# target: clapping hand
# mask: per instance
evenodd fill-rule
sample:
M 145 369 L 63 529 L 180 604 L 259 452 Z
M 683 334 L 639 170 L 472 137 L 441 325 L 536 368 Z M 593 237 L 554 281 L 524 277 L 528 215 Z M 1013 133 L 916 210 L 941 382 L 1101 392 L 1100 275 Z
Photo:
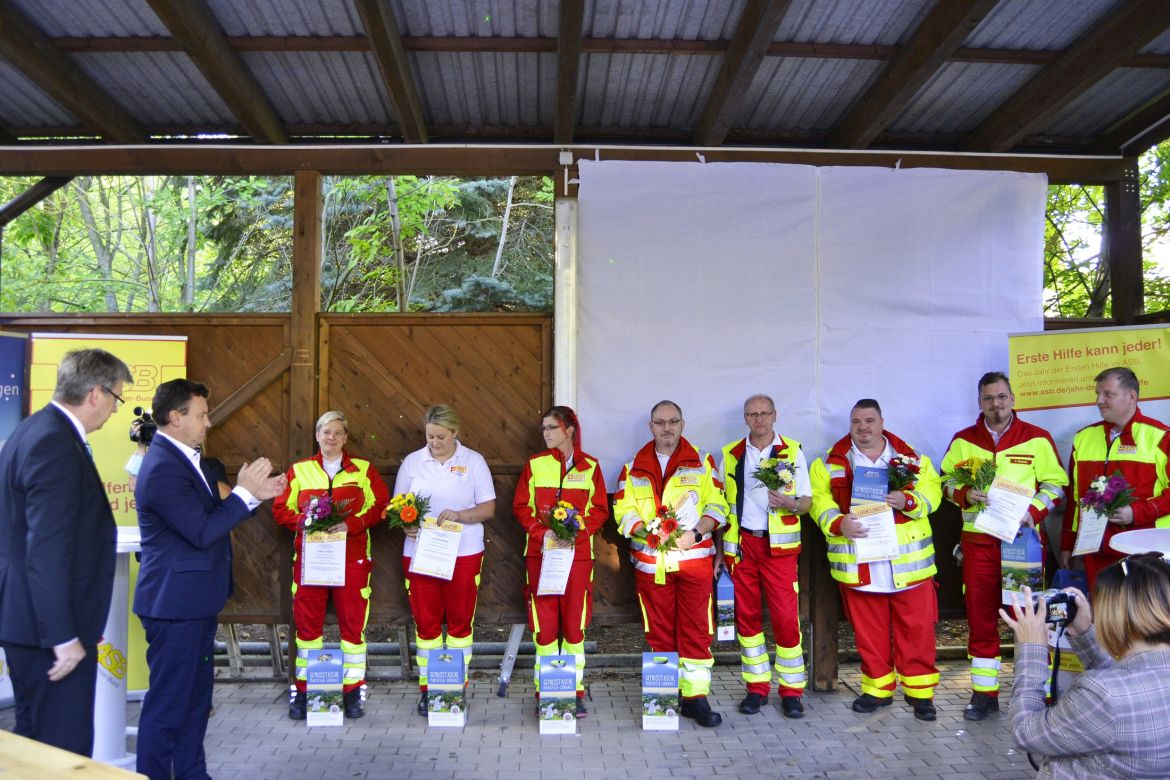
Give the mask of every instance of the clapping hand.
M 261 457 L 249 464 L 245 464 L 240 470 L 237 481 L 237 485 L 245 489 L 260 501 L 271 499 L 281 494 L 287 486 L 287 478 L 282 474 L 269 476 L 273 469 L 270 461 L 266 458 Z

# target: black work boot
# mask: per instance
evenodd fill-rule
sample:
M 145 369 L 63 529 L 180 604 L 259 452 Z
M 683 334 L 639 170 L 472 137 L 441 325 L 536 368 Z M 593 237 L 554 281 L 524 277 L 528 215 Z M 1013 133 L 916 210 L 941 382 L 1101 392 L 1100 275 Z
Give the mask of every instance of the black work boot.
M 305 692 L 297 691 L 293 688 L 290 692 L 288 715 L 289 718 L 297 721 L 306 719 L 307 715 L 307 696 Z
M 356 688 L 343 694 L 344 706 L 344 716 L 351 719 L 357 719 L 364 716 L 363 697 L 363 692 L 361 688 Z
M 698 725 L 711 728 L 721 725 L 722 721 L 721 715 L 712 711 L 706 696 L 699 696 L 695 697 L 682 699 L 681 716 L 695 720 Z

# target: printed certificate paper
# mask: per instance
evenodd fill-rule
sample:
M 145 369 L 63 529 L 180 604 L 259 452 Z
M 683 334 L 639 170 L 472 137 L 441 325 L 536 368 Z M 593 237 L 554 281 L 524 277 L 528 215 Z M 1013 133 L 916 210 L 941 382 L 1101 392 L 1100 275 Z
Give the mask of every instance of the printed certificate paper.
M 1100 551 L 1109 516 L 1103 515 L 1092 509 L 1081 507 L 1078 525 L 1078 531 L 1072 555 L 1083 555 Z
M 322 532 L 303 535 L 302 554 L 301 584 L 309 585 L 337 587 L 345 585 L 346 543 L 346 531 L 334 533 Z
M 459 545 L 463 525 L 456 522 L 443 522 L 427 516 L 421 524 L 415 553 L 411 560 L 410 572 L 431 576 L 446 580 L 451 580 L 458 553 Z
M 1028 510 L 1035 494 L 1031 488 L 1001 477 L 997 476 L 988 490 L 988 506 L 974 520 L 974 527 L 1009 543 L 1015 540 L 1020 528 L 1020 521 Z
M 546 536 L 542 553 L 541 573 L 539 579 L 537 591 L 537 596 L 556 595 L 564 595 L 576 552 L 575 545 L 571 540 L 562 541 L 552 536 Z
M 885 503 L 867 503 L 851 507 L 850 511 L 867 531 L 867 537 L 851 540 L 857 551 L 857 559 L 859 563 L 893 560 L 898 554 L 898 544 L 893 509 Z

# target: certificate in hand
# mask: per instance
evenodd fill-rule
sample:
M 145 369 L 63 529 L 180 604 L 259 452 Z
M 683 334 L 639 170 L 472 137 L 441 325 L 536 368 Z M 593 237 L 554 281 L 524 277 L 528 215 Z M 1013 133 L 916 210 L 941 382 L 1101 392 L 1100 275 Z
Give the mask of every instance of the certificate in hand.
M 427 575 L 446 580 L 451 580 L 458 553 L 460 539 L 463 526 L 460 522 L 444 522 L 432 517 L 426 517 L 421 524 L 415 553 L 411 560 L 410 569 L 411 573 Z
M 1019 533 L 1020 521 L 1028 510 L 1035 493 L 1031 488 L 997 475 L 988 490 L 988 506 L 974 520 L 974 527 L 1009 543 L 1013 541 Z
M 341 531 L 336 533 L 321 532 L 304 534 L 302 538 L 301 563 L 301 584 L 336 587 L 345 585 L 346 543 L 346 531 Z
M 537 591 L 537 596 L 554 595 L 564 595 L 576 552 L 574 543 L 570 540 L 563 541 L 555 538 L 546 536 L 542 552 L 542 562 Z
M 853 502 L 883 502 L 888 492 L 888 469 L 883 467 L 873 467 L 863 466 L 855 469 L 853 477 L 851 497 Z
M 883 503 L 867 503 L 851 507 L 851 512 L 867 531 L 867 537 L 851 540 L 857 551 L 857 561 L 863 563 L 891 560 L 897 557 L 898 551 L 897 537 L 893 511 L 891 507 Z
M 1072 554 L 1076 556 L 1095 553 L 1100 550 L 1108 520 L 1108 516 L 1100 513 L 1093 509 L 1082 507 L 1080 512 L 1077 535 Z

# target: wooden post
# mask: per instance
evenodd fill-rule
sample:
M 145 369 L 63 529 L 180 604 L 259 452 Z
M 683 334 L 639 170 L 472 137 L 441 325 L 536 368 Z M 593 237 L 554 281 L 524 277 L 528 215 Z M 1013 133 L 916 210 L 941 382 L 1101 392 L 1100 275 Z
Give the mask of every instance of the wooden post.
M 840 617 L 840 604 L 837 586 L 831 575 L 827 560 L 827 546 L 824 535 L 807 514 L 803 520 L 802 536 L 803 540 L 801 562 L 808 572 L 811 633 L 811 663 L 810 676 L 813 690 L 824 692 L 835 690 L 839 670 L 838 651 L 838 628 Z
M 1105 185 L 1105 236 L 1107 244 L 1113 319 L 1117 325 L 1132 325 L 1137 315 L 1144 312 L 1144 282 L 1142 265 L 1141 210 L 1137 158 L 1126 158 L 1125 169 L 1120 180 L 1110 182 Z
M 317 315 L 320 309 L 321 290 L 322 218 L 322 175 L 316 171 L 297 171 L 295 177 L 293 271 L 291 326 L 292 361 L 290 370 L 289 397 L 290 404 L 289 447 L 290 463 L 312 455 L 313 427 L 317 413 L 316 355 L 317 351 Z

